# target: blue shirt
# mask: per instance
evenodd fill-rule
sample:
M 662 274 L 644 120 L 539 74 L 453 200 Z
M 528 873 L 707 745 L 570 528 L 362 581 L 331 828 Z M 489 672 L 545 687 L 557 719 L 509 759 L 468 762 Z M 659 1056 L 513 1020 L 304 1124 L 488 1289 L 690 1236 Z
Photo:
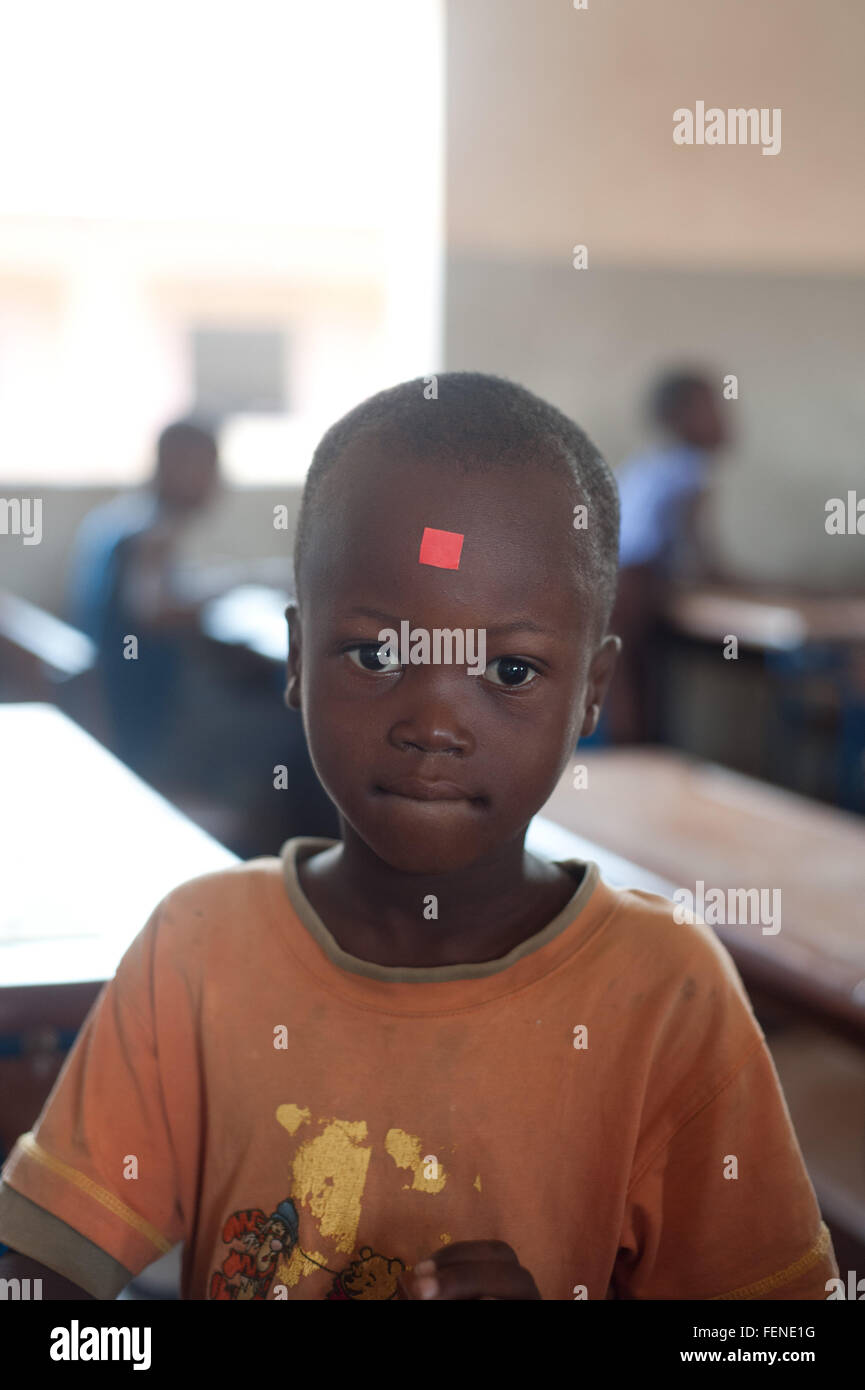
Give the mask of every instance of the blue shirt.
M 183 646 L 181 638 L 173 634 L 150 632 L 130 608 L 126 580 L 131 548 L 136 538 L 158 522 L 158 505 L 153 495 L 142 491 L 123 495 L 91 512 L 81 524 L 74 547 L 69 596 L 70 619 L 97 643 L 103 690 L 114 726 L 115 752 L 145 776 L 176 710 Z M 124 654 L 126 637 L 132 633 L 141 640 L 137 659 L 127 660 Z
M 705 487 L 710 456 L 707 452 L 684 444 L 671 444 L 657 447 L 635 456 L 625 462 L 617 473 L 621 510 L 620 541 L 620 567 L 625 567 L 652 563 L 669 572 L 676 568 L 684 550 L 693 539 L 687 532 L 687 510 L 690 503 Z
M 157 512 L 155 497 L 146 492 L 135 492 L 122 495 L 90 512 L 81 523 L 74 545 L 69 592 L 69 620 L 101 645 L 109 630 L 117 625 L 112 621 L 120 603 L 121 544 L 153 526 Z

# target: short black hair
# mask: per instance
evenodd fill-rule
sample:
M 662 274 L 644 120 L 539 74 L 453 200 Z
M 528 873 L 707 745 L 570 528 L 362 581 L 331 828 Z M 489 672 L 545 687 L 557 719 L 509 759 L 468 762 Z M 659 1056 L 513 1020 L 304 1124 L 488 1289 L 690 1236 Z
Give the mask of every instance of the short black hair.
M 615 477 L 591 439 L 568 416 L 526 388 L 502 377 L 475 372 L 460 371 L 420 377 L 376 393 L 349 411 L 326 431 L 315 450 L 307 475 L 298 518 L 294 550 L 295 594 L 300 598 L 300 576 L 314 524 L 320 516 L 323 486 L 348 444 L 362 437 L 386 434 L 416 452 L 466 470 L 512 465 L 520 454 L 527 461 L 569 470 L 588 512 L 587 539 L 593 579 L 598 583 L 602 624 L 606 628 L 615 596 L 618 569 L 619 499 Z
M 191 416 L 173 421 L 164 427 L 158 436 L 156 448 L 157 468 L 161 465 L 163 460 L 171 449 L 179 445 L 207 443 L 213 449 L 214 453 L 219 452 L 214 425 L 205 417 Z
M 674 421 L 696 391 L 712 391 L 712 383 L 707 374 L 691 368 L 685 369 L 667 370 L 655 380 L 649 392 L 648 405 L 648 413 L 653 422 L 663 425 L 668 425 Z

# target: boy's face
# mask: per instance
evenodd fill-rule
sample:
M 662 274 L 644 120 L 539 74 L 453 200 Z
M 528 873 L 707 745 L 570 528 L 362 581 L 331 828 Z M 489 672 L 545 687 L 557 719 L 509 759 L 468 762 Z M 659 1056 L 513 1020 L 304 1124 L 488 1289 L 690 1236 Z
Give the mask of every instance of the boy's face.
M 218 456 L 215 447 L 204 441 L 188 441 L 169 447 L 165 452 L 157 470 L 157 490 L 162 502 L 179 512 L 190 514 L 206 506 L 214 498 L 219 486 Z
M 580 736 L 592 732 L 613 667 L 619 639 L 600 640 L 595 595 L 574 577 L 573 549 L 587 543 L 572 521 L 577 497 L 568 478 L 532 465 L 469 473 L 408 457 L 377 440 L 351 445 L 337 463 L 338 479 L 314 528 L 304 565 L 303 610 L 290 609 L 288 705 L 302 709 L 310 754 L 320 780 L 349 825 L 376 855 L 398 871 L 445 874 L 474 864 L 518 837 L 554 788 Z M 486 629 L 485 674 L 470 675 L 465 664 L 381 665 L 375 656 L 383 628 L 399 630 L 402 619 L 419 629 Z M 419 563 L 420 540 L 426 527 L 464 534 L 458 570 Z M 392 790 L 406 777 L 451 784 L 450 799 L 419 799 Z
M 725 417 L 713 391 L 708 385 L 693 388 L 675 419 L 675 428 L 680 437 L 696 447 L 711 451 L 718 450 L 727 443 L 729 433 Z

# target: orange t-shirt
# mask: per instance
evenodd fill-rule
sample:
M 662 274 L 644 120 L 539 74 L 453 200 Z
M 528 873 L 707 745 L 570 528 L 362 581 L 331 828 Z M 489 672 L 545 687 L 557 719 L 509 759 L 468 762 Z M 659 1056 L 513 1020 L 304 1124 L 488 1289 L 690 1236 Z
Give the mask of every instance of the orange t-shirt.
M 382 967 L 351 957 L 340 948 L 300 890 L 295 861 L 334 842 L 307 838 L 289 841 L 280 858 L 263 858 L 188 882 L 163 899 L 95 1003 L 32 1133 L 20 1137 L 4 1167 L 0 1189 L 0 1239 L 106 1299 L 178 1242 L 184 1242 L 182 1296 L 195 1299 L 386 1299 L 396 1297 L 396 1276 L 449 1242 L 496 1239 L 510 1244 L 546 1299 L 822 1299 L 837 1267 L 767 1048 L 735 968 L 708 926 L 674 921 L 673 903 L 652 894 L 614 889 L 600 881 L 596 864 L 562 863 L 581 882 L 563 912 L 499 961 L 422 969 Z

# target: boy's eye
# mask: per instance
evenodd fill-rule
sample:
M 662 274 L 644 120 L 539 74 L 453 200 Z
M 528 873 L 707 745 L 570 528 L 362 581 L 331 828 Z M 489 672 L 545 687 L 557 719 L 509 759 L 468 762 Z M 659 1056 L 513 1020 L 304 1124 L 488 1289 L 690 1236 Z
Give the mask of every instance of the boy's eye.
M 491 679 L 494 684 L 501 684 L 512 687 L 530 684 L 538 674 L 537 670 L 524 660 L 505 656 L 496 659 L 489 663 L 484 673 L 485 678 Z M 497 675 L 490 676 L 496 667 L 500 668 Z
M 374 642 L 361 644 L 345 650 L 354 663 L 366 670 L 378 673 L 391 673 L 401 670 L 400 662 L 389 660 L 385 644 Z

